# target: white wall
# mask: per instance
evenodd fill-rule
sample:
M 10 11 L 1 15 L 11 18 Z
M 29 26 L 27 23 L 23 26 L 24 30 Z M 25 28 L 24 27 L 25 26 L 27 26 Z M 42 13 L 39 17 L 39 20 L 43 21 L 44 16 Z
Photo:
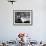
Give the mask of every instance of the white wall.
M 0 0 L 0 40 L 12 40 L 10 39 L 14 40 L 17 36 L 18 33 L 21 32 L 25 32 L 31 34 L 31 38 L 34 40 L 41 41 L 39 40 L 44 40 L 42 41 L 46 40 L 46 0 L 17 0 L 15 4 L 14 2 L 14 5 L 13 5 L 6 0 Z M 22 9 L 27 10 L 31 10 L 32 8 L 33 12 L 33 25 L 31 26 L 14 26 L 13 23 L 13 9 L 16 10 L 21 10 L 19 9 L 24 10 Z

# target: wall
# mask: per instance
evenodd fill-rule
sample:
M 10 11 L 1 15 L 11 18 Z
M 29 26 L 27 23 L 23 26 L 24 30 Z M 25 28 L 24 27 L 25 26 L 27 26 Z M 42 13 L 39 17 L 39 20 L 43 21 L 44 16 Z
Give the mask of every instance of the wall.
M 25 32 L 31 35 L 31 38 L 34 40 L 38 40 L 36 41 L 44 40 L 42 41 L 46 40 L 46 0 L 17 0 L 16 3 L 15 2 L 13 6 L 10 2 L 9 2 L 6 0 L 0 0 L 0 40 L 12 40 L 10 39 L 15 40 L 15 38 L 16 38 L 18 33 L 21 32 Z M 32 8 L 33 12 L 33 25 L 31 26 L 14 26 L 13 23 L 13 9 L 16 10 L 20 10 L 18 9 L 24 10 L 22 9 L 27 10 L 31 10 Z

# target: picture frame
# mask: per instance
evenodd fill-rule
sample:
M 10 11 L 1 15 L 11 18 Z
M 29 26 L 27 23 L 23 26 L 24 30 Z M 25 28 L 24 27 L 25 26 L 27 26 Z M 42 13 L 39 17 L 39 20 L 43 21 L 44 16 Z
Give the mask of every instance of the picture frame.
M 16 25 L 32 25 L 33 23 L 33 11 L 31 10 L 13 10 L 13 24 Z

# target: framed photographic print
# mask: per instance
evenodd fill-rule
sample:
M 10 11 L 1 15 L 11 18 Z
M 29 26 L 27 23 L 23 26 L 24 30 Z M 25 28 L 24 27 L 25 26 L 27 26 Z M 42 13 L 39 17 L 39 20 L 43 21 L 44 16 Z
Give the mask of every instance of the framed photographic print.
M 16 25 L 32 25 L 32 10 L 13 10 L 13 24 Z

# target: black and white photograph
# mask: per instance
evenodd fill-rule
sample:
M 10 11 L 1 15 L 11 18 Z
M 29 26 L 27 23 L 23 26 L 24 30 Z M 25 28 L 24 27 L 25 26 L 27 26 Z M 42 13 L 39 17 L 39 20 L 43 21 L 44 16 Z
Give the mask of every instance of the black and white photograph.
M 32 10 L 14 10 L 13 13 L 13 18 L 14 24 L 31 24 L 32 22 Z

